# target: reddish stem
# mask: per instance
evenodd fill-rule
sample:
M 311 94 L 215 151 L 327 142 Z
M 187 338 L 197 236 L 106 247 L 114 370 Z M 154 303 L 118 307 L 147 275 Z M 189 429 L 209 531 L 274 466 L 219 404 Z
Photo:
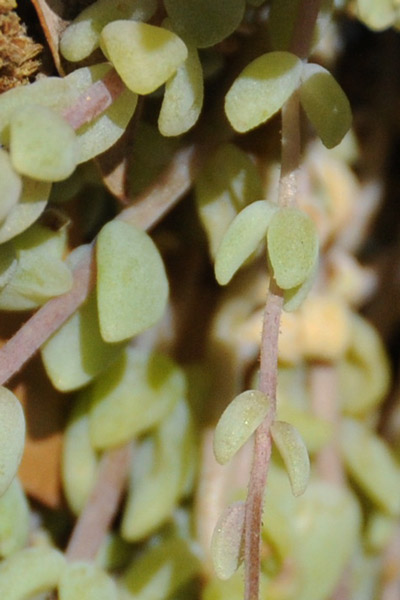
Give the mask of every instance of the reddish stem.
M 108 451 L 103 455 L 95 486 L 88 501 L 75 526 L 66 550 L 66 557 L 70 560 L 92 560 L 96 557 L 105 536 L 116 515 L 124 490 L 131 457 L 131 445 L 126 445 Z
M 93 256 L 93 247 L 90 247 L 74 271 L 72 289 L 68 293 L 50 300 L 33 315 L 0 350 L 0 385 L 6 383 L 31 357 L 54 332 L 73 314 L 86 299 L 95 282 L 95 262 Z M 193 145 L 182 149 L 176 153 L 167 169 L 161 175 L 135 202 L 134 206 L 128 208 L 121 212 L 118 218 L 122 219 L 146 230 L 154 226 L 189 190 L 200 163 L 200 150 Z
M 272 276 L 265 309 L 261 344 L 260 365 L 260 390 L 268 396 L 272 404 L 265 420 L 256 431 L 252 466 L 249 483 L 246 505 L 244 535 L 245 586 L 245 600 L 258 600 L 259 596 L 261 537 L 262 515 L 266 482 L 272 447 L 270 428 L 276 416 L 276 393 L 278 362 L 278 342 L 280 318 L 283 302 L 282 291 L 275 285 Z M 297 173 L 300 162 L 299 94 L 295 92 L 282 108 L 282 118 L 281 173 L 278 202 L 280 206 L 289 206 L 296 204 L 297 186 Z M 300 3 L 290 50 L 301 58 L 305 58 L 308 54 L 321 0 L 303 0 Z
M 75 130 L 98 117 L 109 107 L 126 88 L 119 76 L 113 68 L 103 78 L 92 84 L 86 92 L 79 96 L 75 103 L 63 112 L 63 116 Z

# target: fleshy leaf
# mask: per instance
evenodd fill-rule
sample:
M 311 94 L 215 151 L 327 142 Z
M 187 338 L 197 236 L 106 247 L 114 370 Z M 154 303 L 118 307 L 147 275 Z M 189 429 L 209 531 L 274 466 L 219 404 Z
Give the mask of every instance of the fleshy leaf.
M 329 72 L 319 65 L 313 64 L 306 64 L 303 71 L 300 92 L 300 98 L 301 104 L 324 145 L 328 148 L 333 148 L 339 143 L 350 128 L 352 120 L 352 115 L 350 105 L 346 95 L 340 86 Z
M 201 571 L 200 562 L 196 552 L 185 539 L 178 537 L 169 537 L 165 539 L 161 534 L 152 539 L 150 543 L 139 556 L 135 556 L 131 564 L 123 575 L 121 583 L 122 591 L 121 599 L 154 600 L 162 598 L 176 598 L 181 587 L 185 588 L 185 584 Z
M 245 0 L 165 0 L 164 4 L 171 21 L 176 32 L 191 43 L 200 48 L 203 48 L 214 45 L 221 41 L 234 32 L 240 23 L 243 17 L 245 8 Z
M 186 60 L 188 52 L 184 43 L 176 34 L 166 29 L 145 23 L 122 20 L 110 22 L 101 32 L 101 46 L 123 81 L 130 90 L 138 94 L 148 94 L 154 91 L 168 80 L 182 63 Z
M 24 549 L 14 554 L 5 560 L 0 565 L 0 597 L 9 600 L 19 600 L 31 598 L 56 588 L 65 565 L 65 560 L 64 556 L 60 551 L 44 546 Z
M 175 136 L 183 134 L 191 128 L 196 122 L 200 114 L 203 102 L 203 76 L 201 63 L 196 49 L 188 46 L 188 54 L 187 58 L 183 64 L 179 66 L 176 72 L 166 83 L 164 95 L 158 120 L 158 127 L 163 136 Z
M 292 490 L 294 496 L 300 496 L 305 492 L 309 480 L 310 472 L 310 462 L 306 446 L 300 434 L 294 426 L 284 421 L 275 421 L 271 427 L 271 433 L 274 441 L 284 462 L 289 478 Z
M 22 191 L 22 181 L 20 176 L 14 169 L 7 151 L 3 149 L 0 149 L 0 178 L 1 182 L 0 193 L 0 221 L 4 220 L 11 210 L 17 203 Z
M 242 133 L 252 129 L 265 122 L 280 110 L 282 106 L 298 86 L 302 70 L 302 61 L 296 56 L 288 52 L 272 52 L 263 55 L 252 61 L 238 76 L 227 93 L 225 100 L 225 111 L 228 119 L 235 130 Z
M 217 280 L 220 285 L 224 285 L 228 283 L 236 272 L 255 250 L 265 236 L 271 218 L 278 209 L 277 205 L 267 201 L 261 200 L 253 203 L 246 207 L 234 218 L 225 234 L 217 251 L 215 259 L 215 275 Z
M 142 332 L 153 325 L 163 316 L 168 296 L 168 284 L 162 260 L 154 243 L 146 233 L 130 224 L 119 221 L 111 221 L 102 228 L 97 239 L 97 297 L 101 335 L 106 342 L 122 341 Z
M 101 569 L 92 564 L 79 561 L 79 562 L 68 563 L 61 576 L 58 588 L 58 596 L 59 600 L 95 600 L 117 600 L 118 594 L 116 585 L 112 578 Z
M 268 227 L 267 236 L 268 257 L 272 267 L 274 277 L 279 287 L 285 290 L 301 285 L 313 272 L 318 258 L 318 237 L 315 225 L 309 216 L 297 208 L 288 207 L 281 209 L 274 214 Z
M 393 515 L 400 515 L 400 466 L 395 460 L 385 442 L 372 432 L 364 425 L 352 419 L 347 419 L 342 422 L 341 429 L 341 447 L 346 465 L 351 474 L 366 494 L 377 506 Z
M 92 53 L 99 45 L 100 34 L 105 25 L 115 20 L 127 19 L 139 21 L 146 21 L 151 18 L 155 11 L 157 5 L 156 0 L 117 0 L 97 0 L 91 4 L 79 14 L 77 18 L 69 25 L 63 33 L 60 40 L 60 51 L 65 58 L 69 61 L 81 61 Z
M 284 290 L 284 303 L 283 307 L 286 312 L 292 312 L 297 310 L 302 304 L 307 297 L 312 288 L 314 284 L 318 268 L 318 261 L 316 261 L 314 269 L 310 272 L 306 279 L 299 285 L 293 288 L 288 289 Z
M 72 285 L 72 273 L 62 259 L 66 244 L 66 232 L 65 228 L 55 232 L 39 223 L 35 224 L 13 240 L 17 261 L 17 266 L 9 281 L 0 293 L 0 309 L 5 310 L 25 310 L 34 308 L 51 298 L 68 292 Z
M 389 360 L 382 341 L 374 327 L 359 315 L 353 313 L 351 317 L 349 337 L 350 343 L 343 359 L 339 362 L 338 367 L 340 397 L 343 409 L 346 414 L 354 416 L 363 416 L 378 407 L 385 397 L 390 387 L 390 371 Z
M 99 450 L 125 443 L 142 433 L 154 427 L 172 411 L 177 401 L 185 396 L 186 384 L 184 374 L 174 362 L 163 354 L 148 354 L 132 348 L 128 348 L 117 361 L 95 381 L 89 392 L 91 399 L 89 427 L 92 445 Z
M 269 36 L 274 50 L 287 50 L 289 49 L 300 5 L 300 0 L 272 0 L 269 14 L 268 23 Z M 323 37 L 326 28 L 331 18 L 333 0 L 322 0 L 315 27 L 311 47 L 313 49 Z
M 16 474 L 23 454 L 25 438 L 25 417 L 20 403 L 14 394 L 5 387 L 0 387 L 0 496 L 6 491 Z
M 243 544 L 243 535 L 245 515 L 245 502 L 237 502 L 226 509 L 219 519 L 215 527 L 211 542 L 211 552 L 214 568 L 217 575 L 221 580 L 229 579 L 235 572 L 239 566 L 242 560 Z
M 106 343 L 101 336 L 99 326 L 96 293 L 92 292 L 86 302 L 65 323 L 62 327 L 57 330 L 41 348 L 42 359 L 47 373 L 55 388 L 65 392 L 77 389 L 85 385 L 110 365 L 118 356 L 126 345 L 122 343 Z
M 89 431 L 89 399 L 85 393 L 79 395 L 75 403 L 66 427 L 63 440 L 62 469 L 63 490 L 69 506 L 74 514 L 78 515 L 84 507 L 90 495 L 96 480 L 98 461 L 97 455 L 90 442 Z
M 214 453 L 217 460 L 220 464 L 224 464 L 229 461 L 251 436 L 264 419 L 267 414 L 270 404 L 268 398 L 261 392 L 257 390 L 248 390 L 235 397 L 222 414 L 217 424 L 214 435 Z
M 233 144 L 222 144 L 206 163 L 197 178 L 195 187 L 197 207 L 201 221 L 206 232 L 208 239 L 211 255 L 214 256 L 230 223 L 240 210 L 250 203 L 259 199 L 263 194 L 261 178 L 256 167 L 248 155 L 242 150 Z
M 195 439 L 191 417 L 186 403 L 182 398 L 175 406 L 173 410 L 160 424 L 154 434 L 145 438 L 137 450 L 135 465 L 132 469 L 128 494 L 121 525 L 121 535 L 128 541 L 137 541 L 143 539 L 158 528 L 170 518 L 180 499 L 190 492 L 193 481 L 195 454 Z
M 369 28 L 376 31 L 381 31 L 393 25 L 400 17 L 400 8 L 395 0 L 381 0 L 377 3 L 376 0 L 357 0 L 356 4 L 358 16 L 365 24 Z
M 10 125 L 10 154 L 12 163 L 16 171 L 23 175 L 42 181 L 59 181 L 67 178 L 75 169 L 79 156 L 78 142 L 74 131 L 68 122 L 51 109 L 40 105 L 28 104 L 14 113 L 11 118 Z
M 30 509 L 25 495 L 18 477 L 16 477 L 7 490 L 0 498 L 0 557 L 4 558 L 23 548 L 26 545 L 30 531 Z

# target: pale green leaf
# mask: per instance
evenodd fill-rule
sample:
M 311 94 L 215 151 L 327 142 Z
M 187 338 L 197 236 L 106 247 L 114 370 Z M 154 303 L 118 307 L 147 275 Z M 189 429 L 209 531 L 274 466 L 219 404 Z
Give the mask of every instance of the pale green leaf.
M 88 562 L 79 561 L 67 564 L 61 576 L 58 588 L 58 600 L 118 600 L 118 595 L 117 588 L 113 579 L 103 570 Z
M 24 600 L 32 598 L 41 593 L 53 590 L 57 587 L 61 575 L 65 567 L 65 557 L 60 551 L 44 546 L 25 549 L 15 553 L 0 564 L 0 597 L 9 600 Z
M 101 31 L 106 24 L 115 20 L 127 19 L 139 21 L 146 21 L 151 18 L 155 11 L 157 6 L 156 0 L 117 0 L 97 0 L 85 8 L 71 24 L 66 29 L 63 33 L 60 40 L 60 52 L 67 60 L 75 62 L 82 60 L 91 54 L 99 45 L 99 40 Z
M 22 181 L 20 176 L 14 169 L 7 151 L 3 149 L 0 149 L 0 177 L 1 181 L 0 194 L 0 222 L 6 218 L 10 211 L 17 203 L 20 197 L 22 190 Z
M 167 356 L 160 354 L 150 354 L 128 347 L 118 360 L 95 381 L 89 392 L 91 400 L 89 431 L 92 445 L 96 448 L 101 449 L 125 443 L 160 423 L 173 409 L 176 403 L 184 397 L 186 389 L 185 377 L 180 368 Z
M 327 148 L 332 148 L 341 142 L 342 139 L 351 127 L 352 119 L 351 107 L 346 95 L 340 86 L 329 72 L 319 65 L 313 64 L 306 64 L 303 70 L 301 87 L 300 88 L 300 101 L 309 119 L 323 143 Z
M 13 238 L 24 231 L 38 219 L 46 207 L 51 188 L 51 184 L 47 182 L 41 182 L 30 178 L 22 177 L 23 186 L 22 193 L 17 204 L 12 208 L 0 227 L 0 243 L 3 243 Z
M 30 532 L 31 518 L 28 502 L 18 477 L 16 476 L 7 490 L 0 498 L 0 556 L 3 558 L 11 555 L 21 549 L 27 544 L 28 538 Z
M 218 577 L 223 580 L 228 579 L 233 575 L 239 566 L 243 558 L 243 541 L 245 514 L 245 502 L 238 502 L 229 506 L 219 518 L 214 530 L 211 542 L 211 552 L 214 569 Z
M 162 316 L 165 309 L 168 295 L 168 284 L 162 260 L 154 243 L 146 233 L 130 224 L 119 221 L 111 221 L 104 226 L 98 235 L 96 248 L 97 264 L 97 296 L 101 336 L 108 342 L 122 341 L 142 332 L 156 323 Z
M 297 208 L 287 207 L 276 212 L 272 218 L 267 231 L 267 241 L 268 257 L 272 267 L 273 275 L 279 287 L 286 290 L 293 288 L 302 284 L 313 273 L 318 257 L 318 237 L 316 228 L 310 217 L 305 213 Z
M 314 285 L 318 268 L 318 260 L 316 260 L 313 271 L 312 270 L 304 281 L 304 282 L 295 287 L 284 290 L 284 300 L 283 309 L 287 312 L 292 312 L 298 309 L 306 298 Z
M 188 478 L 192 480 L 193 469 L 195 462 L 195 437 L 191 418 L 186 402 L 181 399 L 170 414 L 163 420 L 153 435 L 146 437 L 136 451 L 136 458 L 131 474 L 128 495 L 122 518 L 121 531 L 122 537 L 128 541 L 137 541 L 143 539 L 158 528 L 170 518 L 180 499 L 189 493 Z
M 101 35 L 101 46 L 123 81 L 130 90 L 138 94 L 148 94 L 154 91 L 170 78 L 187 57 L 188 51 L 182 40 L 175 34 L 163 28 L 145 23 L 123 20 L 118 20 L 110 23 L 103 28 Z
M 228 283 L 236 272 L 255 250 L 265 236 L 270 221 L 272 217 L 278 209 L 278 206 L 268 201 L 261 200 L 253 203 L 243 209 L 232 221 L 223 237 L 216 254 L 215 261 L 215 275 L 217 280 L 220 285 L 224 285 Z
M 0 498 L 10 485 L 16 474 L 23 454 L 25 439 L 25 419 L 22 407 L 16 396 L 5 387 L 0 387 Z
M 292 490 L 294 496 L 300 496 L 305 492 L 309 480 L 310 472 L 310 462 L 306 446 L 298 430 L 289 423 L 282 421 L 275 421 L 271 427 L 271 433 L 274 441 L 284 462 L 289 478 Z
M 270 52 L 259 57 L 246 66 L 236 79 L 227 93 L 225 100 L 225 111 L 228 119 L 235 130 L 242 133 L 252 129 L 265 122 L 279 111 L 298 86 L 302 70 L 302 62 L 298 57 L 288 52 Z
M 376 31 L 382 31 L 392 26 L 400 17 L 400 7 L 396 1 L 397 0 L 357 0 L 356 4 L 358 16 L 360 19 L 369 28 Z
M 352 419 L 346 419 L 342 421 L 340 434 L 341 448 L 346 466 L 357 483 L 368 497 L 380 508 L 393 515 L 400 515 L 400 466 L 395 460 L 385 442 L 364 425 Z
M 67 178 L 75 169 L 79 156 L 78 144 L 74 130 L 67 122 L 52 109 L 38 105 L 27 105 L 13 112 L 10 122 L 10 153 L 12 164 L 16 171 L 23 175 L 42 181 L 59 181 Z
M 224 464 L 228 462 L 251 436 L 267 415 L 269 409 L 270 403 L 266 395 L 257 390 L 248 390 L 235 397 L 227 407 L 221 416 L 217 424 L 214 435 L 214 453 L 217 460 L 220 464 Z
M 121 584 L 122 590 L 121 600 L 135 599 L 140 600 L 161 600 L 165 598 L 174 598 L 177 591 L 201 571 L 201 564 L 196 552 L 186 540 L 178 537 L 170 537 L 156 536 L 140 555 L 134 558 L 131 565 L 123 575 Z
M 158 120 L 158 127 L 163 136 L 175 136 L 183 134 L 191 128 L 196 122 L 200 114 L 203 102 L 203 76 L 201 63 L 196 49 L 192 47 L 188 46 L 188 54 L 187 58 L 183 64 L 179 66 L 175 74 L 166 82 L 164 94 Z
M 245 0 L 165 0 L 164 4 L 175 30 L 179 34 L 196 46 L 202 48 L 214 45 L 221 41 L 234 32 L 239 25 L 244 15 L 245 5 Z
M 83 392 L 76 400 L 64 432 L 62 456 L 61 473 L 63 484 L 63 491 L 70 508 L 75 515 L 80 514 L 86 504 L 95 483 L 98 470 L 98 457 L 90 442 L 89 431 L 89 397 Z
M 208 239 L 211 256 L 214 256 L 229 225 L 239 211 L 251 202 L 256 201 L 263 196 L 262 181 L 256 167 L 248 155 L 234 144 L 222 144 L 206 163 L 196 179 L 195 186 L 197 209 Z
M 65 392 L 77 389 L 85 385 L 110 365 L 118 357 L 125 345 L 124 343 L 106 343 L 101 336 L 99 327 L 96 292 L 92 292 L 85 303 L 57 330 L 41 348 L 42 359 L 47 373 L 55 388 Z

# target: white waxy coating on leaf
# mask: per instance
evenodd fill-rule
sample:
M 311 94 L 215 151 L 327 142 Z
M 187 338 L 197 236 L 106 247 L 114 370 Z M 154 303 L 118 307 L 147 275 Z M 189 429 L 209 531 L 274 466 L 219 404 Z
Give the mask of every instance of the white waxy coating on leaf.
M 298 86 L 302 70 L 302 61 L 296 56 L 288 52 L 270 52 L 259 57 L 246 66 L 234 82 L 226 95 L 225 102 L 225 111 L 228 119 L 235 130 L 239 132 L 245 132 L 258 126 L 266 121 L 278 112 Z
M 65 557 L 60 551 L 44 546 L 24 549 L 14 554 L 5 560 L 0 565 L 0 598 L 10 600 L 26 600 L 48 591 L 55 589 L 65 566 Z
M 342 139 L 351 127 L 352 117 L 350 104 L 345 93 L 340 86 L 329 72 L 319 65 L 313 64 L 305 64 L 302 76 L 302 81 L 300 89 L 300 102 L 317 133 L 324 145 L 328 148 L 332 148 L 341 142 Z
M 145 23 L 122 20 L 110 22 L 103 30 L 101 36 L 101 45 L 107 56 L 126 85 L 130 90 L 138 94 L 148 94 L 154 91 L 168 80 L 175 72 L 178 67 L 186 60 L 188 53 L 185 43 L 175 34 L 166 29 Z
M 0 179 L 1 183 L 0 190 L 0 221 L 2 221 L 6 218 L 10 211 L 17 203 L 22 191 L 22 181 L 20 176 L 14 169 L 7 151 L 1 148 L 0 149 Z
M 294 426 L 283 421 L 275 421 L 271 427 L 271 433 L 274 441 L 284 462 L 289 478 L 292 490 L 294 496 L 299 496 L 305 492 L 309 480 L 310 472 L 310 462 L 306 446 L 300 434 Z
M 26 176 L 42 181 L 60 181 L 67 178 L 75 170 L 79 157 L 78 142 L 74 131 L 67 121 L 53 110 L 39 105 L 28 105 L 19 109 L 12 115 L 10 123 L 10 154 L 12 163 L 16 171 Z
M 391 453 L 386 443 L 364 425 L 352 419 L 344 419 L 341 425 L 340 436 L 340 446 L 346 466 L 357 483 L 368 497 L 380 508 L 397 517 L 400 513 L 400 466 Z
M 58 600 L 118 600 L 118 595 L 117 588 L 114 581 L 105 571 L 90 563 L 80 561 L 67 564 L 61 576 L 58 588 Z
M 126 19 L 130 19 L 138 21 L 146 21 L 152 17 L 156 9 L 157 5 L 156 0 L 97 0 L 82 11 L 78 16 L 66 29 L 63 33 L 60 40 L 60 52 L 66 59 L 73 62 L 82 60 L 91 54 L 99 45 L 99 40 L 101 31 L 105 25 L 114 20 Z
M 314 271 L 318 256 L 318 237 L 316 228 L 310 217 L 305 213 L 297 208 L 285 207 L 276 212 L 272 218 L 267 231 L 267 241 L 268 255 L 272 268 L 274 277 L 279 287 L 286 290 L 301 285 L 310 275 Z
M 96 248 L 97 266 L 97 297 L 101 335 L 106 342 L 118 342 L 134 336 L 155 324 L 162 316 L 165 309 L 168 296 L 168 283 L 163 263 L 155 244 L 146 233 L 130 224 L 119 221 L 111 221 L 104 226 L 98 235 Z
M 175 136 L 183 134 L 191 128 L 196 122 L 200 114 L 203 102 L 203 76 L 201 63 L 199 59 L 197 50 L 192 47 L 188 47 L 188 56 L 184 63 L 179 66 L 175 74 L 166 82 L 164 95 L 158 120 L 158 127 L 163 136 Z
M 266 395 L 257 390 L 248 390 L 235 397 L 222 414 L 217 424 L 214 435 L 214 451 L 217 461 L 221 464 L 226 464 L 247 441 L 262 422 L 267 414 L 270 403 Z
M 227 508 L 218 520 L 214 530 L 211 542 L 211 552 L 214 569 L 219 578 L 225 580 L 230 578 L 235 572 L 239 566 L 242 560 L 245 513 L 245 502 L 237 502 Z
M 89 392 L 91 398 L 90 419 L 90 437 L 93 446 L 99 450 L 125 443 L 147 430 L 154 427 L 172 411 L 176 403 L 185 396 L 186 382 L 182 370 L 167 356 L 156 353 L 150 354 L 128 347 L 125 352 L 95 381 Z
M 14 394 L 6 388 L 1 386 L 0 389 L 0 496 L 6 491 L 16 474 L 23 454 L 25 438 L 25 417 L 20 403 Z
M 278 209 L 276 205 L 267 201 L 262 200 L 254 202 L 242 210 L 233 220 L 225 234 L 217 251 L 215 259 L 215 275 L 217 280 L 220 285 L 224 285 L 228 283 L 236 272 L 255 250 L 265 236 L 270 221 L 273 215 Z

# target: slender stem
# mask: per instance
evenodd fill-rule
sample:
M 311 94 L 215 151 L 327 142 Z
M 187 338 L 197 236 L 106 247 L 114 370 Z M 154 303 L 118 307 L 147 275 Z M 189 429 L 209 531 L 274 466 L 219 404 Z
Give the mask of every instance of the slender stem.
M 88 502 L 76 523 L 66 550 L 66 555 L 69 560 L 91 560 L 95 558 L 105 536 L 116 515 L 125 486 L 128 471 L 131 457 L 131 448 L 129 444 L 109 451 L 103 455 L 97 480 Z
M 266 482 L 272 447 L 270 428 L 276 416 L 276 393 L 278 362 L 278 342 L 280 318 L 283 302 L 282 292 L 271 278 L 264 316 L 260 358 L 260 390 L 270 398 L 271 406 L 265 420 L 256 431 L 252 466 L 249 483 L 246 505 L 244 535 L 245 586 L 245 600 L 259 600 L 261 535 L 262 515 Z M 281 173 L 278 202 L 281 207 L 295 205 L 297 193 L 297 175 L 300 161 L 299 93 L 295 92 L 282 108 Z M 290 50 L 303 59 L 307 57 L 321 0 L 302 0 L 300 3 Z
M 90 246 L 73 273 L 73 287 L 68 293 L 50 300 L 33 315 L 0 350 L 0 385 L 4 385 L 33 355 L 42 345 L 79 307 L 86 299 L 95 282 L 95 266 L 93 246 Z M 177 152 L 166 171 L 136 200 L 135 205 L 122 211 L 118 217 L 146 230 L 154 226 L 189 190 L 198 167 L 202 153 L 199 148 L 192 145 Z

